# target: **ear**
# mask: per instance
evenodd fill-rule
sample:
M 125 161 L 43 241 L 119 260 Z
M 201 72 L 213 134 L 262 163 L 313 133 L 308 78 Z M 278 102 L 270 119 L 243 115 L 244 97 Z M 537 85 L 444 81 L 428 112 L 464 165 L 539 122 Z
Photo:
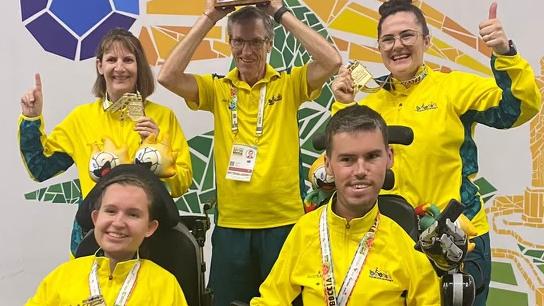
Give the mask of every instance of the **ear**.
M 102 64 L 100 59 L 96 59 L 96 64 L 97 70 L 100 75 L 103 75 Z
M 266 47 L 267 53 L 270 53 L 272 49 L 273 43 L 273 42 L 274 41 L 270 40 L 266 42 Z
M 149 223 L 148 227 L 148 231 L 147 229 L 145 236 L 147 238 L 151 236 L 157 229 L 159 224 L 158 220 L 153 220 Z
M 334 175 L 331 163 L 329 158 L 325 152 L 324 157 L 324 159 L 326 174 L 332 177 L 334 177 Z
M 430 47 L 431 43 L 431 35 L 429 34 L 425 36 L 423 40 L 424 42 L 424 46 L 426 52 L 429 47 Z
M 95 224 L 96 226 L 96 222 L 98 215 L 98 210 L 93 210 L 91 214 L 91 218 L 94 226 Z
M 387 165 L 387 169 L 393 168 L 392 167 L 394 162 L 394 158 L 393 149 L 389 146 L 387 146 L 387 154 L 388 158 Z

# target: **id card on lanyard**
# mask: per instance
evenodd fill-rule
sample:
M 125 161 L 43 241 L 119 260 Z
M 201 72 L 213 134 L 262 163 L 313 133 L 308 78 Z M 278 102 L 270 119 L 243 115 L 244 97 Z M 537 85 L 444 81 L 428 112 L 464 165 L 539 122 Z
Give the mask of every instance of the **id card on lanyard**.
M 338 295 L 336 294 L 332 255 L 327 219 L 328 209 L 326 205 L 321 212 L 319 231 L 322 257 L 322 274 L 325 299 L 326 305 L 333 306 L 345 306 L 350 298 L 358 278 L 361 272 L 369 252 L 373 244 L 375 235 L 379 222 L 379 214 L 377 215 L 373 225 L 360 241 L 355 254 L 345 278 L 343 281 Z
M 226 179 L 245 182 L 250 182 L 255 167 L 258 150 L 256 146 L 240 143 L 234 143 L 232 148 L 226 175 Z M 264 127 L 264 114 L 266 90 L 266 85 L 263 85 L 260 90 L 256 129 L 255 134 L 258 140 L 263 135 Z M 237 88 L 231 87 L 231 99 L 229 104 L 229 108 L 231 111 L 231 129 L 235 136 L 238 132 L 238 116 L 237 112 L 238 104 Z
M 84 305 L 93 306 L 106 306 L 105 301 L 101 293 L 98 281 L 98 265 L 95 259 L 91 268 L 91 271 L 89 275 L 89 284 L 91 296 L 88 300 L 84 301 Z M 141 263 L 138 257 L 138 259 L 132 268 L 129 272 L 121 288 L 115 301 L 114 306 L 123 306 L 125 305 L 132 290 L 134 286 Z

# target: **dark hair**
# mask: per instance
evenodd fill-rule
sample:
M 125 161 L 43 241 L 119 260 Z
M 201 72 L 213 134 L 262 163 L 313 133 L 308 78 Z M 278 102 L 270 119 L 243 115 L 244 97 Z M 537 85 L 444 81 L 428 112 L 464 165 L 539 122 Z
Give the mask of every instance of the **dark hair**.
M 387 126 L 381 115 L 367 106 L 355 104 L 339 111 L 330 119 L 326 127 L 325 136 L 326 134 L 326 153 L 330 158 L 332 150 L 332 139 L 334 135 L 345 132 L 349 133 L 353 133 L 361 131 L 369 131 L 380 130 L 382 134 L 384 144 L 388 147 L 388 133 Z
M 271 18 L 261 9 L 257 7 L 253 6 L 246 6 L 229 15 L 227 25 L 227 31 L 230 38 L 232 35 L 232 25 L 236 23 L 241 23 L 248 20 L 262 20 L 266 33 L 267 37 L 266 38 L 272 41 L 274 37 L 274 26 Z
M 99 210 L 101 206 L 104 195 L 109 186 L 115 184 L 119 184 L 125 186 L 133 186 L 141 188 L 145 193 L 147 197 L 148 201 L 149 220 L 157 219 L 157 205 L 153 205 L 155 200 L 151 186 L 152 185 L 143 178 L 133 174 L 121 174 L 116 177 L 109 180 L 102 186 L 101 192 L 93 204 L 93 210 Z
M 139 39 L 134 36 L 130 31 L 120 28 L 115 28 L 108 32 L 102 39 L 96 51 L 96 58 L 101 61 L 102 61 L 104 53 L 108 51 L 114 43 L 118 42 L 135 55 L 137 66 L 137 81 L 136 86 L 141 95 L 144 100 L 154 92 L 155 87 L 153 74 L 150 67 Z M 104 76 L 99 73 L 97 68 L 97 77 L 94 84 L 92 92 L 97 97 L 104 98 L 106 91 L 106 84 Z
M 411 3 L 411 0 L 390 0 L 383 3 L 379 8 L 379 13 L 381 16 L 378 23 L 378 38 L 381 34 L 382 22 L 389 16 L 395 14 L 399 12 L 410 12 L 414 14 L 418 22 L 421 26 L 423 35 L 425 36 L 429 35 L 429 29 L 425 18 L 421 10 L 417 7 Z

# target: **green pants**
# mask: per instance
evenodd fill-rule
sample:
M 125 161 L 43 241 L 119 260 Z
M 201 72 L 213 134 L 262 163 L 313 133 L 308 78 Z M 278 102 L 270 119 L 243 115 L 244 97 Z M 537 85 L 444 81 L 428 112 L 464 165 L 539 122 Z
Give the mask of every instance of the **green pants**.
M 251 298 L 259 295 L 258 288 L 268 275 L 279 254 L 282 246 L 293 225 L 288 225 L 269 229 L 234 229 L 215 226 L 212 236 L 212 255 L 209 287 L 214 291 L 214 306 L 229 306 L 232 301 L 236 300 L 248 303 Z

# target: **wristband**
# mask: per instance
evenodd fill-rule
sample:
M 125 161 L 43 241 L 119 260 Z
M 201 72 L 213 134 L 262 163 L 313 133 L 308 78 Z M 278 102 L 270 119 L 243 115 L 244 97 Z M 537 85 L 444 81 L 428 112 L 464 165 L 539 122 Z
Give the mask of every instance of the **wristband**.
M 281 19 L 284 13 L 289 12 L 291 11 L 287 8 L 288 7 L 282 6 L 274 13 L 273 17 L 275 21 L 279 24 L 281 24 Z

